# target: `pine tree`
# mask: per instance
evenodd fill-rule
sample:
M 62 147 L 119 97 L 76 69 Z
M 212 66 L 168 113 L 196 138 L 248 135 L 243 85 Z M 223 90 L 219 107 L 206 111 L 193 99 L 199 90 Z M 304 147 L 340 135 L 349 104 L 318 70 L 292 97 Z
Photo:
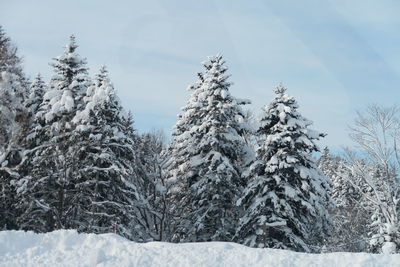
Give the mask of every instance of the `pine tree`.
M 333 170 L 332 165 L 332 156 L 328 147 L 326 145 L 317 161 L 318 168 L 325 173 L 326 170 L 326 172 L 330 172 Z
M 15 221 L 17 214 L 14 208 L 16 201 L 15 182 L 19 180 L 20 175 L 17 169 L 18 165 L 22 161 L 23 150 L 21 146 L 21 141 L 26 132 L 28 125 L 28 113 L 23 104 L 27 88 L 27 80 L 23 72 L 22 65 L 22 59 L 18 55 L 16 46 L 11 41 L 0 25 L 0 203 L 0 229 L 16 229 L 17 225 Z
M 46 87 L 45 83 L 42 78 L 42 77 L 39 72 L 32 84 L 31 84 L 29 93 L 25 101 L 25 107 L 29 110 L 30 114 L 30 117 L 34 117 L 37 112 L 38 112 L 40 104 L 43 102 L 43 97 L 46 92 Z
M 256 159 L 243 176 L 248 180 L 248 184 L 237 204 L 244 208 L 245 212 L 240 221 L 236 236 L 238 241 L 252 247 L 263 247 L 287 249 L 292 249 L 298 251 L 312 251 L 311 244 L 317 241 L 317 237 L 324 238 L 330 227 L 330 217 L 327 210 L 327 206 L 329 202 L 329 183 L 317 167 L 310 153 L 318 150 L 314 140 L 318 140 L 323 135 L 307 128 L 312 123 L 302 117 L 298 110 L 298 105 L 293 97 L 288 96 L 284 87 L 280 84 L 275 90 L 276 96 L 270 104 L 264 109 L 264 113 L 260 121 L 260 126 L 256 133 L 259 138 L 259 144 L 256 154 Z
M 51 80 L 35 117 L 35 126 L 28 135 L 31 139 L 32 148 L 26 154 L 26 173 L 20 182 L 22 186 L 19 191 L 21 195 L 21 208 L 24 212 L 20 219 L 21 228 L 43 232 L 56 229 L 73 228 L 76 223 L 77 208 L 72 204 L 77 202 L 78 195 L 74 180 L 79 169 L 78 159 L 74 156 L 75 144 L 71 137 L 74 129 L 73 119 L 77 111 L 84 108 L 84 99 L 89 82 L 87 74 L 86 60 L 82 59 L 76 52 L 77 47 L 74 36 L 70 36 L 70 41 L 62 55 L 54 59 L 53 65 L 55 73 Z
M 147 235 L 136 215 L 136 211 L 143 201 L 137 189 L 136 179 L 132 179 L 135 175 L 132 163 L 135 157 L 134 152 L 133 128 L 126 123 L 127 119 L 114 88 L 109 80 L 107 70 L 103 66 L 94 83 L 96 88 L 87 99 L 86 108 L 75 116 L 74 121 L 77 125 L 75 132 L 75 138 L 76 148 L 75 157 L 79 159 L 81 167 L 74 186 L 78 189 L 79 200 L 75 205 L 78 209 L 77 220 L 79 221 L 78 230 L 85 232 L 105 233 L 112 231 L 114 223 L 118 225 L 118 233 L 130 239 L 137 241 L 146 241 Z
M 36 117 L 40 106 L 43 102 L 44 96 L 47 90 L 47 87 L 40 74 L 38 74 L 35 79 L 30 86 L 29 92 L 27 97 L 24 102 L 24 105 L 28 113 L 29 120 L 27 129 L 26 133 L 23 137 L 22 142 L 24 149 L 28 150 L 33 148 L 40 144 L 38 143 L 44 140 L 36 139 L 37 130 L 42 128 L 39 122 Z M 23 162 L 20 168 L 23 169 L 29 167 L 25 164 L 28 162 Z M 26 157 L 25 159 L 29 161 Z
M 331 194 L 334 201 L 337 207 L 346 206 L 348 201 L 350 201 L 349 197 L 355 197 L 350 195 L 354 193 L 354 189 L 349 182 L 347 177 L 349 174 L 346 170 L 343 159 L 339 157 L 334 157 L 329 151 L 328 147 L 325 147 L 317 163 L 318 167 L 325 175 L 329 179 L 331 183 Z
M 1 73 L 0 84 L 0 172 L 0 229 L 16 229 L 16 221 L 15 223 L 16 213 L 14 207 L 16 201 L 14 184 L 19 178 L 19 173 L 17 168 L 21 161 L 23 152 L 21 145 L 21 140 L 24 134 L 27 121 L 27 112 L 23 105 L 23 98 L 20 92 L 24 89 L 18 78 L 15 74 L 4 71 Z
M 19 140 L 25 126 L 26 126 L 28 114 L 23 104 L 24 100 L 23 94 L 24 88 L 19 81 L 17 76 L 8 72 L 2 72 L 0 82 L 1 82 L 0 93 L 0 121 L 1 125 L 0 128 L 0 154 L 7 154 Z
M 22 58 L 18 54 L 18 48 L 13 44 L 11 40 L 4 31 L 2 26 L 0 26 L 0 73 L 5 72 L 11 73 L 16 76 L 16 80 L 20 83 L 22 87 L 26 88 L 28 84 L 28 81 L 23 71 L 22 64 Z M 0 81 L 2 78 L 0 75 Z
M 45 93 L 43 106 L 41 107 L 39 117 L 43 117 L 46 123 L 52 123 L 55 128 L 59 126 L 54 123 L 60 121 L 70 121 L 74 116 L 76 110 L 82 110 L 84 107 L 84 99 L 90 80 L 88 76 L 88 69 L 86 66 L 86 59 L 82 59 L 76 52 L 77 46 L 74 35 L 71 35 L 69 44 L 65 48 L 64 54 L 58 57 L 54 58 L 55 62 L 51 64 L 53 66 L 55 74 L 52 78 L 49 85 L 49 92 Z M 69 129 L 70 125 L 66 124 Z
M 18 166 L 18 171 L 19 175 L 14 184 L 15 190 L 16 190 L 17 200 L 13 208 L 18 212 L 18 220 L 20 220 L 20 216 L 25 213 L 26 204 L 25 201 L 29 201 L 26 194 L 23 194 L 27 191 L 28 179 L 31 178 L 30 173 L 32 169 L 32 162 L 31 156 L 34 154 L 30 151 L 43 143 L 37 136 L 37 129 L 42 128 L 40 124 L 36 118 L 39 108 L 43 101 L 43 97 L 47 90 L 47 88 L 40 74 L 38 74 L 30 86 L 27 96 L 23 104 L 28 115 L 28 120 L 25 132 L 21 139 L 21 145 L 24 151 L 20 164 Z
M 20 140 L 23 131 L 27 123 L 27 113 L 22 104 L 26 96 L 28 82 L 22 68 L 22 60 L 18 53 L 17 47 L 12 43 L 10 38 L 5 33 L 2 27 L 0 25 L 0 82 L 2 82 L 0 93 L 0 159 L 2 155 L 10 153 L 10 146 L 15 151 L 15 142 Z M 14 142 L 10 140 L 14 138 Z M 8 144 L 13 143 L 12 146 Z
M 343 157 L 332 155 L 326 146 L 319 160 L 318 165 L 325 175 L 331 181 L 331 195 L 332 199 L 335 204 L 330 211 L 332 216 L 333 224 L 332 233 L 327 242 L 327 247 L 328 251 L 337 252 L 337 251 L 358 252 L 366 251 L 367 243 L 367 236 L 368 230 L 366 226 L 372 214 L 366 210 L 365 201 L 352 184 L 358 180 L 356 176 L 348 170 L 347 165 L 349 164 Z
M 232 239 L 236 225 L 236 216 L 235 201 L 240 194 L 243 183 L 241 176 L 241 165 L 244 161 L 245 147 L 243 137 L 245 130 L 243 122 L 244 114 L 240 106 L 243 102 L 232 97 L 228 90 L 231 84 L 228 80 L 227 69 L 221 55 L 218 55 L 203 63 L 206 70 L 205 73 L 199 73 L 199 82 L 189 88 L 192 92 L 190 99 L 184 108 L 175 127 L 174 139 L 169 149 L 170 158 L 167 164 L 169 180 L 173 185 L 169 191 L 173 201 L 171 209 L 176 218 L 177 223 L 176 227 L 175 240 L 186 241 L 209 241 L 213 240 L 228 241 Z

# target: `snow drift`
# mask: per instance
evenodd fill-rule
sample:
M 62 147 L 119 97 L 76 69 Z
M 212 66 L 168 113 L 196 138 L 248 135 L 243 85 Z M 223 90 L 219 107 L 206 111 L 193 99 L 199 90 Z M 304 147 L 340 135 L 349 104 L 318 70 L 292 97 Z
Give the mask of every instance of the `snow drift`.
M 31 232 L 15 231 L 6 231 L 0 232 L 0 266 L 142 266 L 263 266 L 392 266 L 398 266 L 400 259 L 400 255 L 377 255 L 362 253 L 348 253 L 308 254 L 291 252 L 282 250 L 249 248 L 238 244 L 220 242 L 198 243 L 175 244 L 156 242 L 142 244 L 129 241 L 117 235 L 111 234 L 96 235 L 92 234 L 80 234 L 72 230 L 63 230 L 44 234 L 36 234 Z

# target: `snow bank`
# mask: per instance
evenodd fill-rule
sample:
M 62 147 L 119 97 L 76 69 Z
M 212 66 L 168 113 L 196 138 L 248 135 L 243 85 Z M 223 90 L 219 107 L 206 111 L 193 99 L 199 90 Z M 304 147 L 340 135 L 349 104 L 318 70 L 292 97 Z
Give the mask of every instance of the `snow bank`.
M 142 244 L 132 242 L 113 234 L 104 234 L 100 235 L 90 234 L 79 234 L 75 231 L 68 231 L 64 230 L 45 234 L 35 234 L 31 232 L 15 231 L 6 231 L 0 232 L 0 266 L 142 266 L 186 266 L 301 266 L 398 266 L 400 259 L 400 255 L 374 255 L 362 253 L 357 254 L 347 253 L 336 253 L 316 255 L 269 249 L 255 249 L 232 243 L 214 242 L 202 243 L 173 244 L 157 242 Z

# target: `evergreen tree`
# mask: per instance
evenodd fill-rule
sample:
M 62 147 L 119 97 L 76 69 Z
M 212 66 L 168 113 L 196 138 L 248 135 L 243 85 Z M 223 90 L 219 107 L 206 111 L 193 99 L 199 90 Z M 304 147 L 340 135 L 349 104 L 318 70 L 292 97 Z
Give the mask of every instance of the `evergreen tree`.
M 24 184 L 19 191 L 21 195 L 21 209 L 24 211 L 20 219 L 21 228 L 38 231 L 50 231 L 56 229 L 74 228 L 76 224 L 77 207 L 73 205 L 79 197 L 74 180 L 79 169 L 78 159 L 74 155 L 76 148 L 72 135 L 74 128 L 72 121 L 77 111 L 84 108 L 84 98 L 89 81 L 87 74 L 86 60 L 82 59 L 76 52 L 77 47 L 74 36 L 70 36 L 70 41 L 62 55 L 54 59 L 53 65 L 55 73 L 51 80 L 35 117 L 35 126 L 28 135 L 32 140 L 30 150 L 26 154 L 26 165 L 24 179 L 19 183 Z
M 35 79 L 31 84 L 29 93 L 25 101 L 25 107 L 29 110 L 30 114 L 30 117 L 34 117 L 37 112 L 38 112 L 40 104 L 43 102 L 43 97 L 46 92 L 46 87 L 44 82 L 40 74 L 38 74 Z
M 370 220 L 371 214 L 366 207 L 366 203 L 361 194 L 356 190 L 352 184 L 358 180 L 357 175 L 349 171 L 347 166 L 348 164 L 344 158 L 332 155 L 326 147 L 319 160 L 318 165 L 325 175 L 331 182 L 331 195 L 335 205 L 331 208 L 330 212 L 332 216 L 333 224 L 332 235 L 328 238 L 327 245 L 327 250 L 335 252 L 339 251 L 354 252 L 361 252 L 366 251 L 368 229 L 366 226 Z
M 11 40 L 4 31 L 2 26 L 0 26 L 0 73 L 4 72 L 4 71 L 12 74 L 16 76 L 16 80 L 25 88 L 27 87 L 28 81 L 23 71 L 22 64 L 22 58 L 18 54 L 18 48 L 13 44 Z M 4 77 L 0 76 L 0 80 Z
M 27 90 L 27 80 L 23 72 L 22 65 L 22 59 L 18 55 L 18 48 L 12 43 L 10 38 L 6 35 L 1 25 L 0 27 L 0 80 L 1 84 L 0 97 L 0 159 L 10 153 L 16 154 L 16 144 L 20 141 L 27 124 L 27 113 L 22 104 L 26 96 Z
M 349 182 L 347 178 L 349 174 L 346 170 L 344 164 L 344 160 L 339 157 L 334 157 L 329 151 L 328 147 L 325 147 L 317 163 L 318 167 L 325 175 L 329 179 L 331 183 L 331 194 L 334 201 L 337 207 L 345 206 L 350 199 L 349 198 L 355 196 L 350 196 L 354 191 Z
M 27 122 L 28 114 L 23 104 L 24 100 L 23 95 L 24 88 L 19 81 L 17 76 L 8 72 L 2 72 L 0 81 L 0 131 L 0 154 L 7 154 L 17 146 Z
M 50 65 L 53 66 L 55 74 L 52 78 L 49 85 L 49 92 L 45 93 L 44 100 L 45 100 L 40 108 L 39 118 L 51 125 L 54 130 L 59 130 L 53 128 L 58 128 L 62 122 L 71 121 L 77 110 L 83 110 L 85 107 L 84 99 L 90 80 L 88 76 L 88 69 L 86 66 L 86 59 L 81 58 L 76 52 L 77 46 L 74 35 L 71 35 L 69 44 L 65 48 L 64 54 L 53 59 L 56 61 Z M 66 124 L 67 128 L 71 128 L 71 125 Z
M 264 109 L 264 113 L 260 121 L 260 126 L 256 133 L 259 138 L 259 144 L 256 154 L 256 159 L 248 169 L 244 176 L 249 182 L 237 204 L 244 208 L 245 212 L 240 221 L 236 236 L 238 241 L 252 247 L 263 247 L 287 249 L 292 249 L 298 251 L 312 251 L 311 245 L 325 237 L 330 228 L 331 221 L 327 209 L 329 202 L 329 184 L 325 177 L 317 167 L 310 153 L 318 150 L 314 141 L 324 135 L 308 129 L 311 122 L 302 117 L 297 110 L 298 106 L 294 98 L 287 95 L 284 87 L 280 84 L 275 90 L 276 96 L 272 102 Z
M 42 128 L 39 122 L 36 117 L 39 110 L 40 106 L 43 102 L 44 96 L 47 90 L 47 88 L 40 74 L 38 74 L 35 79 L 32 83 L 30 87 L 29 93 L 27 97 L 24 102 L 24 105 L 29 115 L 29 121 L 26 133 L 22 140 L 22 144 L 26 150 L 32 149 L 38 145 L 43 141 L 35 137 L 39 129 Z M 28 168 L 27 164 L 30 160 L 25 158 L 27 162 L 23 162 L 20 167 L 22 169 Z
M 16 229 L 17 227 L 15 220 L 17 215 L 14 208 L 16 200 L 16 195 L 14 183 L 18 180 L 20 176 L 17 167 L 22 159 L 23 150 L 21 146 L 21 141 L 26 132 L 28 125 L 28 113 L 23 104 L 27 88 L 27 80 L 23 72 L 22 65 L 22 60 L 17 53 L 17 47 L 11 41 L 0 25 L 0 203 L 0 229 Z
M 126 125 L 126 118 L 114 88 L 109 80 L 106 68 L 102 67 L 94 82 L 96 88 L 86 104 L 86 108 L 75 116 L 74 121 L 77 125 L 75 139 L 77 149 L 75 155 L 80 161 L 81 168 L 75 185 L 79 192 L 79 200 L 75 204 L 78 209 L 77 218 L 80 222 L 78 230 L 86 232 L 104 233 L 112 231 L 114 223 L 118 225 L 118 233 L 128 238 L 138 241 L 145 241 L 147 234 L 139 224 L 135 211 L 142 202 L 142 198 L 139 194 L 136 185 L 131 181 L 134 171 L 131 163 L 134 159 L 134 145 L 132 128 Z
M 228 241 L 232 239 L 236 225 L 236 216 L 235 201 L 240 194 L 243 183 L 241 176 L 241 165 L 244 161 L 245 147 L 243 136 L 246 129 L 243 124 L 244 114 L 240 106 L 243 102 L 232 97 L 229 91 L 231 84 L 228 80 L 227 69 L 221 55 L 218 55 L 203 63 L 206 71 L 199 74 L 199 82 L 189 88 L 192 92 L 190 99 L 184 108 L 175 127 L 174 139 L 169 149 L 170 158 L 167 164 L 169 180 L 173 184 L 169 191 L 173 201 L 171 209 L 176 219 L 175 240 L 184 241 L 209 241 L 213 240 Z
M 27 119 L 27 113 L 23 105 L 23 99 L 20 93 L 24 89 L 18 78 L 15 74 L 4 71 L 1 73 L 0 84 L 0 172 L 0 229 L 16 229 L 16 221 L 15 223 L 16 213 L 14 207 L 16 200 L 15 188 L 14 184 L 19 178 L 19 174 L 17 167 L 21 161 L 23 152 L 21 146 L 21 139 L 25 131 Z
M 326 146 L 325 146 L 322 152 L 320 157 L 318 158 L 317 163 L 318 168 L 325 173 L 330 173 L 332 170 L 333 172 L 332 163 L 332 156 L 328 147 Z M 330 177 L 329 175 L 328 177 Z

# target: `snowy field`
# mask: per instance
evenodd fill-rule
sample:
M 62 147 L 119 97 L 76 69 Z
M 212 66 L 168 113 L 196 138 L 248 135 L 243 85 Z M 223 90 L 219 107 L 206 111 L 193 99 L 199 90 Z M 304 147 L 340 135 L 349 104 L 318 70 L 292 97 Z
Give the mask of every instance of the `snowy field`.
M 31 232 L 15 231 L 6 231 L 0 232 L 0 266 L 129 266 L 214 266 L 327 266 L 331 267 L 346 266 L 400 266 L 400 255 L 376 255 L 361 253 L 357 254 L 347 253 L 333 253 L 316 255 L 269 249 L 255 249 L 232 243 L 214 242 L 202 243 L 173 244 L 157 242 L 142 244 L 135 243 L 113 234 L 104 234 L 100 235 L 90 234 L 78 234 L 77 232 L 64 230 L 45 234 L 35 234 Z

